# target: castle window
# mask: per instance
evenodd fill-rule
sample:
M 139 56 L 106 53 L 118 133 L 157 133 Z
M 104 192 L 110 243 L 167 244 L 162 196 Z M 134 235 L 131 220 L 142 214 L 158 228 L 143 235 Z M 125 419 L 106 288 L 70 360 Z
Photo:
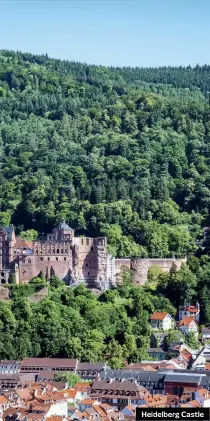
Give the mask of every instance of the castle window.
M 81 245 L 83 245 L 83 237 L 81 240 Z
M 95 248 L 91 247 L 91 251 L 95 250 L 93 249 Z
M 56 261 L 58 261 L 58 257 L 56 257 Z
M 31 263 L 31 259 L 28 259 L 28 263 Z
M 50 257 L 48 257 L 48 261 L 50 261 Z
M 36 250 L 36 254 L 38 254 L 38 250 Z
M 57 249 L 57 254 L 59 254 L 59 249 Z
M 86 263 L 86 267 L 88 267 L 88 263 Z
M 1 276 L 4 276 L 4 272 L 1 272 Z
M 40 261 L 43 261 L 43 257 L 40 257 Z
M 63 253 L 63 249 L 61 249 L 61 253 Z
M 90 274 L 90 272 L 88 272 L 88 277 Z
M 51 236 L 49 236 L 49 240 L 51 240 Z
M 66 261 L 66 257 L 64 257 L 64 261 Z
M 86 245 L 89 245 L 89 239 L 87 237 L 86 241 Z

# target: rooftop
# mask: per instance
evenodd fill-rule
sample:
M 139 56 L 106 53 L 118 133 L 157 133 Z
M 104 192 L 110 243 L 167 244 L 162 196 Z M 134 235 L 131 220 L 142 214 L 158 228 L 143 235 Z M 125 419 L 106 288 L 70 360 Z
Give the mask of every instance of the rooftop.
M 64 221 L 60 223 L 58 227 L 58 229 L 62 230 L 66 230 L 75 231 L 70 227 L 69 226 L 69 225 L 64 222 L 66 221 Z
M 192 317 L 187 317 L 187 316 L 183 318 L 178 324 L 179 328 L 181 326 L 189 326 L 192 322 L 195 323 L 194 318 Z
M 154 312 L 150 318 L 150 320 L 164 320 L 169 314 L 166 312 Z
M 76 368 L 77 363 L 77 359 L 72 359 L 52 358 L 24 358 L 22 362 L 21 363 L 21 369 L 24 367 L 36 368 L 40 367 L 51 368 L 57 367 L 59 371 L 59 368 Z

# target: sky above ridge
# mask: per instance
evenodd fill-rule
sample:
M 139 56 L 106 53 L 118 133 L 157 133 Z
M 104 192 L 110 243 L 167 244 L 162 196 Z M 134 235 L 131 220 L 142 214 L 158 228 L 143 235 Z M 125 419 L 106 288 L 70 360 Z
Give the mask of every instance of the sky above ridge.
M 18 50 L 38 54 L 46 53 L 51 57 L 109 66 L 144 66 L 183 65 L 210 64 L 210 23 L 210 0 L 82 0 L 0 0 L 0 49 Z

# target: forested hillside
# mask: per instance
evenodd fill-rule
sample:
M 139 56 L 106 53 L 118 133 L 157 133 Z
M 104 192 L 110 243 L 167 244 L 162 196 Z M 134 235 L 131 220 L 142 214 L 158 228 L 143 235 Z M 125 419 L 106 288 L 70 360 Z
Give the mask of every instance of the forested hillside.
M 107 235 L 111 252 L 117 256 L 145 256 L 158 257 L 183 256 L 194 248 L 194 241 L 200 236 L 202 226 L 208 223 L 210 199 L 210 109 L 209 105 L 210 67 L 142 69 L 96 67 L 78 63 L 50 59 L 46 56 L 0 51 L 0 225 L 14 224 L 18 232 L 32 228 L 41 232 L 48 231 L 60 221 L 64 219 L 79 233 L 92 236 Z

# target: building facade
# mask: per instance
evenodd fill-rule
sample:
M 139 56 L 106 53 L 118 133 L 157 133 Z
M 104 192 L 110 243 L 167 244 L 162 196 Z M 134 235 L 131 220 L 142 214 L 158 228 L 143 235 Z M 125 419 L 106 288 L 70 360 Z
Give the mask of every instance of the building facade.
M 11 276 L 15 277 L 16 284 L 22 284 L 27 283 L 33 278 L 39 276 L 41 272 L 47 279 L 54 275 L 58 276 L 68 284 L 76 284 L 79 282 L 85 282 L 89 288 L 93 288 L 106 289 L 115 282 L 115 259 L 108 254 L 107 247 L 107 241 L 105 237 L 96 238 L 82 237 L 75 237 L 73 229 L 63 222 L 49 234 L 47 234 L 45 238 L 30 242 L 16 236 L 13 227 L 0 227 L 0 285 L 8 283 Z
M 182 307 L 179 311 L 179 320 L 181 320 L 185 317 L 190 317 L 194 318 L 199 324 L 200 316 L 200 306 L 198 302 L 197 302 L 195 306 L 193 305 L 188 305 L 184 307 Z
M 151 325 L 152 329 L 164 330 L 165 331 L 170 330 L 173 326 L 173 320 L 169 313 L 163 312 L 154 312 L 150 318 Z

